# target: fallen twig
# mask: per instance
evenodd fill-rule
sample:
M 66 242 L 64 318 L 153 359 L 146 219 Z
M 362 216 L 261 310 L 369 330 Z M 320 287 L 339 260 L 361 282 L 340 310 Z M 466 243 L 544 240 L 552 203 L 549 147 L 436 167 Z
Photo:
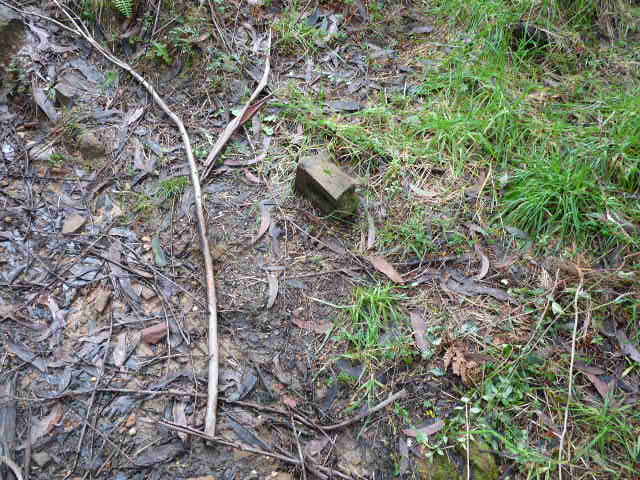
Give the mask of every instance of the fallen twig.
M 569 412 L 569 407 L 572 399 L 573 377 L 573 373 L 575 362 L 576 340 L 577 334 L 579 313 L 578 306 L 578 301 L 583 285 L 583 275 L 579 269 L 580 281 L 575 293 L 574 300 L 574 322 L 572 336 L 571 350 L 569 372 L 567 399 L 564 413 L 563 428 L 560 437 L 558 455 L 558 479 L 562 480 L 562 461 L 564 444 L 567 431 Z
M 299 458 L 302 468 L 303 480 L 307 480 L 305 460 L 299 438 L 299 434 L 296 428 L 294 419 L 292 414 L 291 419 L 291 423 L 295 439 Z
M 360 413 L 352 418 L 336 424 L 328 426 L 319 426 L 320 429 L 324 431 L 330 431 L 339 429 L 350 425 L 357 422 L 362 419 L 384 408 L 395 401 L 403 397 L 407 394 L 406 390 L 402 389 L 385 400 L 377 405 L 365 411 Z
M 267 83 L 270 71 L 271 31 L 268 38 L 267 54 L 264 72 L 262 77 L 258 85 L 240 113 L 229 123 L 216 142 L 206 159 L 204 163 L 205 170 L 200 179 L 204 180 L 209 174 L 214 165 L 214 160 L 226 144 L 238 127 L 242 124 L 245 114 L 255 99 L 263 90 Z
M 9 458 L 6 456 L 0 456 L 0 465 L 4 463 L 4 464 L 8 466 L 15 476 L 17 480 L 24 480 L 24 478 L 18 465 Z
M 97 390 L 104 374 L 105 367 L 107 356 L 110 351 L 109 346 L 111 342 L 113 333 L 113 318 L 111 318 L 109 335 L 107 341 L 107 346 L 104 351 L 98 377 L 97 377 L 90 399 L 86 412 L 83 425 L 76 449 L 75 457 L 72 466 L 68 471 L 63 480 L 65 480 L 71 476 L 76 470 L 78 463 L 87 428 L 90 423 L 89 417 L 94 405 Z
M 211 442 L 227 446 L 243 451 L 266 456 L 283 461 L 283 462 L 295 465 L 302 466 L 301 460 L 291 456 L 262 450 L 230 441 L 220 437 L 209 436 L 205 433 L 193 428 L 176 424 L 162 419 L 157 420 L 147 419 L 142 419 L 142 421 L 155 424 L 159 424 L 174 430 L 199 437 Z M 351 480 L 353 478 L 341 472 L 321 465 L 313 464 L 309 462 L 306 467 L 314 470 L 347 480 Z
M 140 83 L 149 93 L 157 104 L 176 126 L 180 132 L 185 149 L 190 170 L 191 182 L 194 190 L 195 204 L 200 237 L 201 249 L 204 258 L 208 303 L 209 364 L 208 373 L 208 398 L 205 425 L 205 431 L 211 436 L 215 435 L 216 410 L 218 391 L 218 368 L 217 309 L 212 257 L 210 252 L 202 203 L 202 195 L 197 167 L 194 157 L 189 136 L 182 121 L 169 107 L 156 91 L 153 86 L 149 83 L 129 65 L 116 57 L 106 50 L 96 41 L 83 24 L 75 19 L 58 1 L 54 0 L 59 9 L 64 13 L 74 27 L 72 31 L 82 37 L 110 62 L 126 71 Z

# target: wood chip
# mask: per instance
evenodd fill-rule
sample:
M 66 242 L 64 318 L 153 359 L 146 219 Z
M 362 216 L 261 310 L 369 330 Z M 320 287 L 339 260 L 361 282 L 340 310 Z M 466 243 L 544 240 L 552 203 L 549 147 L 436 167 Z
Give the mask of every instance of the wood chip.
M 148 344 L 156 344 L 162 340 L 167 334 L 167 324 L 163 322 L 146 328 L 141 331 L 141 337 L 142 341 Z

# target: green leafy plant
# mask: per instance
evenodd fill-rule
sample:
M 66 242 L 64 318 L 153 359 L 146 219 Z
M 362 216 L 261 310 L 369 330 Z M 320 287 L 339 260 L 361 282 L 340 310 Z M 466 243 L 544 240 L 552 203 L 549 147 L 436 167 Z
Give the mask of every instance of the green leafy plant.
M 57 167 L 61 167 L 67 159 L 64 154 L 58 153 L 52 153 L 49 158 L 48 161 L 51 166 Z
M 154 208 L 154 204 L 152 198 L 148 194 L 144 193 L 137 193 L 133 202 L 133 206 L 132 207 L 134 212 L 139 213 L 148 213 Z
M 188 176 L 181 176 L 172 178 L 161 181 L 159 185 L 158 196 L 161 201 L 164 201 L 176 198 L 177 197 L 184 192 L 185 188 L 189 185 L 190 182 Z
M 293 8 L 285 11 L 275 23 L 273 27 L 277 39 L 275 43 L 276 47 L 282 49 L 286 54 L 300 50 L 309 51 L 317 48 L 317 43 L 321 41 L 324 35 L 322 31 L 309 24 L 305 21 L 301 19 L 301 14 L 297 9 Z
M 153 42 L 152 44 L 154 51 L 154 56 L 164 61 L 167 65 L 171 65 L 172 61 L 167 45 L 161 42 Z
M 133 14 L 134 0 L 112 0 L 113 5 L 116 10 L 125 17 L 130 18 Z
M 110 71 L 105 72 L 105 78 L 101 86 L 105 91 L 114 87 L 118 84 L 119 78 L 119 74 L 118 72 L 114 70 L 110 70 Z
M 428 253 L 435 249 L 431 236 L 427 227 L 425 211 L 423 207 L 417 206 L 411 213 L 405 222 L 398 225 L 390 225 L 382 230 L 379 237 L 383 247 L 387 248 L 392 247 L 397 245 L 404 249 L 405 253 L 409 252 L 420 258 L 424 257 Z

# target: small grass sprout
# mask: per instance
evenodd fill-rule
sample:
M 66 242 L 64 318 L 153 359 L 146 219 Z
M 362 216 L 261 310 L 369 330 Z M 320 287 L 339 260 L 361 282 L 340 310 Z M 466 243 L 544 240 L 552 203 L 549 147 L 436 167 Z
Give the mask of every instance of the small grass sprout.
M 189 185 L 190 181 L 187 176 L 179 176 L 173 178 L 162 180 L 159 185 L 158 194 L 159 199 L 164 201 L 169 200 L 176 198 L 184 192 L 185 188 Z

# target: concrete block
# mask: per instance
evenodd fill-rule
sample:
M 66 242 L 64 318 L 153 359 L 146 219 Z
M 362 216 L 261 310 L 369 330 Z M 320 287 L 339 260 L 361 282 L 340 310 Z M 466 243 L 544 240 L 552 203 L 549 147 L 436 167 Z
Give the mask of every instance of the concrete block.
M 355 191 L 358 182 L 350 176 L 329 159 L 328 151 L 323 150 L 315 155 L 304 157 L 299 161 L 296 174 L 295 187 L 296 191 L 307 198 L 325 214 L 335 214 L 345 217 L 351 217 L 357 214 L 359 199 Z

